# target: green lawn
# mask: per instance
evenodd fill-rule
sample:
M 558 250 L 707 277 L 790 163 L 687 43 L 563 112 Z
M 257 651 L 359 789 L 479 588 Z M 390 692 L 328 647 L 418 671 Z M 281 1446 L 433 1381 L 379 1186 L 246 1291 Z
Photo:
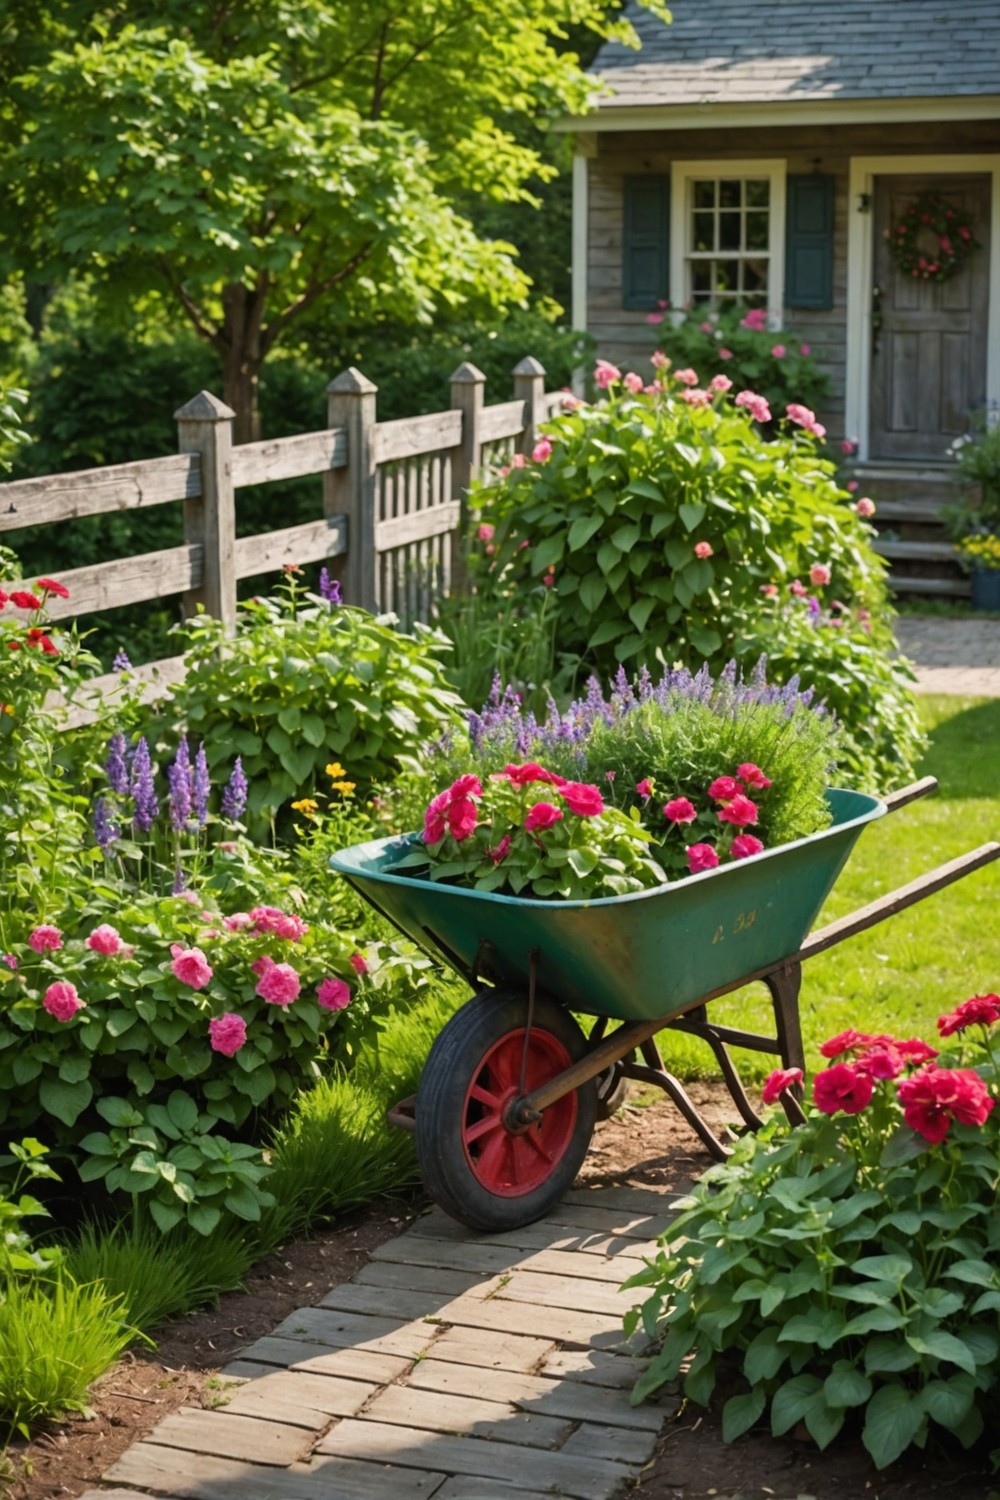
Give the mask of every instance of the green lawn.
M 816 1049 L 822 1040 L 849 1026 L 934 1040 L 937 1016 L 973 994 L 1000 990 L 1000 865 L 1000 860 L 804 965 L 801 1011 L 809 1067 L 819 1065 Z M 865 831 L 816 924 L 821 926 L 976 846 L 1000 838 L 1000 699 L 921 698 L 921 714 L 932 741 L 919 773 L 938 778 L 939 791 L 875 823 Z M 746 1027 L 769 1029 L 770 1004 L 764 986 L 750 986 L 713 1005 L 713 1018 Z M 717 1074 L 708 1049 L 687 1037 L 664 1039 L 663 1049 L 675 1069 L 688 1077 L 713 1077 Z M 764 1077 L 772 1065 L 768 1059 L 742 1054 L 748 1076 Z

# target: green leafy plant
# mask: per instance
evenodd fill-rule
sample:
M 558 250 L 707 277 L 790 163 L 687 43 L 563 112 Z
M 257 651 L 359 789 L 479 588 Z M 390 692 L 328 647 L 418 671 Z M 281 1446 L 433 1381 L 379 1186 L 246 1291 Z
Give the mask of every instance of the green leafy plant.
M 768 330 L 765 310 L 735 306 L 719 309 L 689 308 L 678 322 L 668 307 L 650 315 L 646 322 L 657 327 L 657 343 L 676 368 L 693 367 L 706 383 L 711 376 L 721 374 L 732 380 L 736 386 L 752 389 L 762 395 L 776 414 L 781 414 L 789 403 L 800 403 L 815 409 L 829 393 L 829 379 L 811 354 L 810 345 L 790 334 Z
M 652 1289 L 647 1302 L 630 1314 L 627 1326 L 665 1335 L 663 1345 L 635 1389 L 639 1401 L 682 1373 L 685 1395 L 706 1405 L 721 1380 L 730 1392 L 723 1409 L 723 1435 L 731 1441 L 769 1415 L 772 1432 L 779 1437 L 801 1422 L 822 1449 L 850 1422 L 862 1424 L 862 1442 L 882 1469 L 915 1444 L 923 1446 L 932 1430 L 969 1446 L 982 1434 L 999 1383 L 1000 1227 L 994 1206 L 1000 1170 L 995 1043 L 1000 997 L 973 996 L 937 1021 L 941 1038 L 960 1037 L 956 1052 L 942 1055 L 924 1042 L 847 1030 L 819 1049 L 832 1063 L 813 1079 L 813 1107 L 793 1131 L 775 1120 L 737 1145 L 731 1160 L 710 1170 L 666 1234 L 659 1256 L 627 1284 Z M 764 1087 L 764 1103 L 784 1102 L 791 1117 L 802 1119 L 797 1099 L 801 1070 L 772 1073 Z M 980 1041 L 961 1046 L 971 1028 Z
M 964 477 L 980 487 L 980 504 L 973 509 L 967 509 L 955 518 L 960 522 L 964 518 L 967 526 L 992 526 L 1000 520 L 1000 422 L 994 409 L 978 413 L 970 426 L 970 430 L 954 440 L 949 450 Z
M 326 763 L 342 759 L 349 777 L 363 789 L 390 776 L 417 745 L 437 735 L 457 713 L 459 699 L 446 683 L 438 657 L 444 642 L 438 633 L 419 625 L 410 636 L 360 610 L 337 606 L 320 597 L 301 594 L 292 569 L 278 597 L 255 599 L 242 607 L 236 640 L 228 641 L 219 622 L 203 614 L 184 628 L 190 641 L 184 681 L 175 691 L 169 708 L 205 746 L 210 771 L 239 754 L 250 786 L 247 824 L 254 836 L 261 839 L 292 800 L 315 796 Z
M 26 1182 L 37 1180 L 59 1180 L 58 1175 L 45 1159 L 48 1154 L 48 1149 L 33 1137 L 9 1144 L 9 1154 L 0 1157 L 0 1281 L 14 1277 L 51 1272 L 62 1263 L 62 1251 L 56 1246 L 37 1247 L 33 1243 L 33 1236 L 23 1225 L 24 1220 L 38 1216 L 47 1216 L 48 1211 L 34 1195 L 22 1191 Z M 7 1175 L 13 1167 L 13 1176 L 7 1181 Z

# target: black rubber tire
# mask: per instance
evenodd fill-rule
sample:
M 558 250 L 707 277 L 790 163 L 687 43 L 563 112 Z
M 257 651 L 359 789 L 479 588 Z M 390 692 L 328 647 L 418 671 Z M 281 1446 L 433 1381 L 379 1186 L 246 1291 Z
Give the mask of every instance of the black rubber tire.
M 448 1022 L 434 1042 L 422 1073 L 416 1104 L 415 1150 L 425 1186 L 430 1197 L 454 1219 L 477 1231 L 508 1231 L 536 1221 L 558 1203 L 574 1179 L 589 1147 L 597 1113 L 597 1091 L 593 1079 L 576 1090 L 577 1111 L 571 1139 L 544 1182 L 520 1196 L 504 1196 L 489 1190 L 476 1176 L 466 1156 L 463 1137 L 467 1093 L 489 1051 L 507 1034 L 527 1025 L 527 996 L 509 991 L 485 990 L 473 997 Z M 553 1001 L 537 997 L 532 1030 L 546 1031 L 563 1044 L 573 1062 L 581 1058 L 587 1041 L 572 1016 Z

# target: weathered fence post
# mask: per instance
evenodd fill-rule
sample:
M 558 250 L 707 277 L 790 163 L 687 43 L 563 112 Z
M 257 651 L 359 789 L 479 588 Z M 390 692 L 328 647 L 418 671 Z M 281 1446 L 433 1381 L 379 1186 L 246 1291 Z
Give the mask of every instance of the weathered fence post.
M 462 504 L 456 544 L 452 544 L 451 577 L 445 583 L 458 590 L 464 585 L 466 574 L 464 551 L 467 529 L 468 507 L 468 490 L 479 472 L 482 461 L 481 419 L 484 402 L 485 374 L 470 362 L 463 362 L 454 372 L 450 379 L 451 407 L 462 412 L 462 439 L 453 462 L 452 471 L 453 494 Z
M 236 632 L 235 496 L 232 480 L 232 425 L 235 413 L 217 397 L 204 390 L 173 414 L 178 426 L 178 441 L 180 453 L 199 453 L 201 497 L 186 499 L 182 505 L 185 542 L 203 546 L 202 586 L 181 596 L 184 617 L 192 615 L 200 603 L 207 613 L 221 620 L 227 633 Z
M 347 449 L 347 467 L 330 471 L 324 478 L 324 512 L 327 516 L 343 514 L 348 518 L 347 555 L 343 576 L 345 602 L 374 611 L 378 608 L 378 557 L 376 547 L 376 462 L 374 435 L 376 420 L 377 387 L 355 368 L 351 367 L 328 384 L 328 426 L 345 430 Z
M 521 452 L 529 458 L 537 440 L 539 424 L 545 419 L 544 393 L 546 372 L 544 367 L 534 356 L 526 356 L 513 369 L 515 398 L 524 401 L 524 427 L 518 445 Z

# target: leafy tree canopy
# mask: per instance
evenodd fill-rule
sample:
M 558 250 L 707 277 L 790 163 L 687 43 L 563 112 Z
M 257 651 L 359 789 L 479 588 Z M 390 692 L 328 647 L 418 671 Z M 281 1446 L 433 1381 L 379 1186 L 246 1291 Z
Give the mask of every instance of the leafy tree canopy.
M 385 314 L 426 322 L 439 307 L 483 308 L 523 301 L 527 286 L 509 244 L 479 235 L 466 209 L 472 195 L 499 202 L 523 200 L 554 171 L 519 123 L 585 109 L 591 88 L 566 33 L 636 38 L 608 0 L 295 0 L 58 0 L 41 7 L 28 0 L 8 0 L 0 24 L 0 185 L 7 208 L 0 234 L 0 270 L 56 281 L 85 268 L 114 300 L 157 292 L 173 300 L 221 359 L 226 399 L 238 410 L 238 436 L 253 436 L 257 380 L 262 361 L 292 323 L 321 300 L 336 297 L 338 322 Z M 644 1 L 664 17 L 661 0 Z

